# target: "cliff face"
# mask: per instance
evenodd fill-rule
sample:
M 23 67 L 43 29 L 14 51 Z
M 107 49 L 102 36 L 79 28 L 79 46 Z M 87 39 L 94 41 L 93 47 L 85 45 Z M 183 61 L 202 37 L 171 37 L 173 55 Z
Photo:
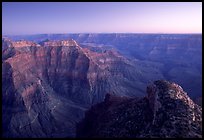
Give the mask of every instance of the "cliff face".
M 4 57 L 2 64 L 3 69 L 2 74 L 3 86 L 2 91 L 4 103 L 3 104 L 3 118 L 6 119 L 3 125 L 5 128 L 4 137 L 75 137 L 75 125 L 84 115 L 84 111 L 88 109 L 91 105 L 99 102 L 103 100 L 106 93 L 110 91 L 117 95 L 134 96 L 143 96 L 143 92 L 141 90 L 147 81 L 148 78 L 141 74 L 140 70 L 138 70 L 126 59 L 114 51 L 100 52 L 100 53 L 91 51 L 88 49 L 80 47 L 75 40 L 49 41 L 48 40 L 41 43 L 41 45 L 30 41 L 16 41 L 16 42 L 5 40 L 5 46 L 2 53 Z M 132 86 L 139 83 L 138 87 Z M 133 93 L 138 90 L 138 94 Z M 22 111 L 17 111 L 19 107 Z
M 112 34 L 46 34 L 26 36 L 9 36 L 14 40 L 24 39 L 37 42 L 41 42 L 48 39 L 53 40 L 64 40 L 68 38 L 72 38 L 85 47 L 99 52 L 106 50 L 115 49 L 128 58 L 132 60 L 136 60 L 135 66 L 138 67 L 142 66 L 143 72 L 144 73 L 148 74 L 148 77 L 151 77 L 150 82 L 159 79 L 166 79 L 178 83 L 188 92 L 190 97 L 194 99 L 202 96 L 202 46 L 202 34 L 134 34 L 114 33 Z M 156 69 L 155 73 L 159 73 L 154 79 L 151 73 Z M 142 87 L 143 90 L 145 88 L 146 84 Z M 139 83 L 135 85 L 142 85 Z M 160 76 L 162 74 L 163 78 Z
M 83 116 L 83 112 L 90 103 L 90 97 L 88 92 L 90 87 L 87 78 L 87 73 L 89 66 L 89 59 L 84 55 L 74 40 L 67 41 L 45 42 L 44 47 L 32 42 L 26 41 L 11 42 L 11 46 L 5 47 L 5 51 L 12 47 L 15 51 L 14 55 L 4 60 L 2 64 L 3 69 L 2 74 L 3 86 L 2 90 L 3 96 L 3 117 L 5 120 L 3 126 L 5 128 L 3 135 L 6 137 L 73 137 L 75 133 L 75 121 L 77 121 Z M 6 55 L 4 50 L 3 55 Z
M 77 129 L 77 137 L 123 137 L 152 138 L 156 137 L 161 138 L 202 138 L 202 108 L 193 102 L 183 90 L 179 85 L 165 81 L 160 80 L 155 82 L 147 87 L 147 96 L 143 98 L 133 98 L 115 97 L 109 94 L 106 97 L 105 101 L 94 106 L 90 110 L 86 112 L 85 118 L 78 124 Z

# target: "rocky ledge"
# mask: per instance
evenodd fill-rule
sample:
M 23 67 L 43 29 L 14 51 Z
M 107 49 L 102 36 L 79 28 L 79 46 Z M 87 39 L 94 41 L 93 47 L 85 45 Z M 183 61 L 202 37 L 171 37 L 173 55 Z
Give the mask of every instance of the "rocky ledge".
M 12 42 L 13 47 L 17 48 L 26 47 L 36 46 L 40 46 L 40 45 L 31 41 L 26 41 L 22 40 L 20 41 Z
M 71 39 L 70 40 L 66 40 L 56 41 L 50 41 L 44 42 L 44 45 L 42 46 L 79 46 L 76 42 L 75 40 Z
M 155 138 L 153 137 L 162 138 L 202 138 L 202 108 L 193 102 L 189 97 L 185 91 L 177 84 L 162 80 L 158 80 L 160 81 L 156 81 L 147 87 L 147 96 L 140 99 L 136 98 L 132 98 L 116 97 L 110 94 L 106 95 L 105 101 L 94 106 L 86 112 L 85 118 L 78 124 L 77 129 L 77 137 L 107 137 L 111 138 L 116 137 L 125 137 L 148 138 Z

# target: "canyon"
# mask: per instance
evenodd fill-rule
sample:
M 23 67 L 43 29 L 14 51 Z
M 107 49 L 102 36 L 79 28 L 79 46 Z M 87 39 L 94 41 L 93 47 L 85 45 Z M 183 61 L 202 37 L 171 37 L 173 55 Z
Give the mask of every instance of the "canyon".
M 151 76 L 151 72 L 155 71 L 161 75 L 164 79 L 178 83 L 188 92 L 190 97 L 196 100 L 197 98 L 202 96 L 202 57 L 202 34 L 150 34 L 118 33 L 99 33 L 99 34 L 82 33 L 80 34 L 49 34 L 29 35 L 7 36 L 14 41 L 22 39 L 40 43 L 46 40 L 65 40 L 71 38 L 75 40 L 79 43 L 82 48 L 87 48 L 93 51 L 98 52 L 102 52 L 108 50 L 112 50 L 116 51 L 129 60 L 133 62 L 136 67 L 143 67 L 143 72 L 148 74 L 151 82 L 160 79 L 160 77 L 156 78 Z
M 114 96 L 123 97 L 125 101 L 133 98 L 142 99 L 146 96 L 145 90 L 147 85 L 158 79 L 165 79 L 179 83 L 187 92 L 191 99 L 202 99 L 202 84 L 201 80 L 202 74 L 201 63 L 202 35 L 157 35 L 123 34 L 76 34 L 49 35 L 17 36 L 2 37 L 2 85 L 3 137 L 31 137 L 35 138 L 40 137 L 76 137 L 77 124 L 85 117 L 85 112 L 95 105 L 106 100 L 106 94 L 109 93 Z M 150 117 L 152 109 L 149 109 Z M 200 107 L 196 107 L 200 111 Z M 122 99 L 118 98 L 119 102 Z M 147 104 L 145 100 L 144 104 Z

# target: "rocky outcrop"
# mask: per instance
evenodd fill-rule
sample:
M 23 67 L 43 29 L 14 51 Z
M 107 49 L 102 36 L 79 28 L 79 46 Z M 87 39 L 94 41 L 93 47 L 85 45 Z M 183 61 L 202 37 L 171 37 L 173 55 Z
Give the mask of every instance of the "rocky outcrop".
M 5 122 L 3 125 L 5 128 L 3 133 L 4 137 L 74 137 L 75 133 L 75 122 L 80 120 L 83 116 L 83 113 L 90 101 L 88 92 L 89 86 L 86 76 L 88 69 L 89 60 L 85 56 L 79 49 L 79 48 L 74 41 L 61 41 L 60 45 L 65 45 L 63 46 L 57 46 L 59 43 L 53 44 L 55 46 L 41 46 L 35 43 L 27 41 L 18 41 L 11 44 L 15 50 L 15 55 L 4 60 L 2 64 L 3 69 L 2 75 L 3 85 L 2 92 L 4 100 L 3 105 L 3 118 L 5 118 Z M 65 134 L 65 130 L 69 130 Z M 47 45 L 49 45 L 48 41 Z
M 3 38 L 2 41 L 2 61 L 6 60 L 8 58 L 13 56 L 14 54 L 15 56 L 15 50 L 12 44 L 12 41 L 11 40 L 7 38 Z
M 88 111 L 87 111 L 84 119 L 78 124 L 77 129 L 77 137 L 84 137 L 88 138 L 93 137 L 105 137 L 111 138 L 115 137 L 146 138 L 202 138 L 202 108 L 193 102 L 183 90 L 179 85 L 163 80 L 155 81 L 155 82 L 147 87 L 147 96 L 143 98 L 138 99 L 132 98 L 115 97 L 108 94 L 106 97 L 105 101 L 94 106 Z M 117 102 L 115 105 L 114 102 L 117 98 Z
M 38 46 L 38 44 L 31 41 L 21 40 L 23 41 L 20 41 L 12 42 L 12 45 L 17 48 L 25 47 Z
M 43 43 L 43 46 L 49 46 L 47 47 L 52 46 L 78 46 L 78 45 L 75 40 L 71 39 L 69 40 L 55 41 L 47 41 Z

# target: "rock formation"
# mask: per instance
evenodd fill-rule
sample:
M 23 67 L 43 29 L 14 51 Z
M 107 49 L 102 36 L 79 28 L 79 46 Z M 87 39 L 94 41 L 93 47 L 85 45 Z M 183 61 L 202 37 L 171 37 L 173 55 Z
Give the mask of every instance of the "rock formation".
M 125 33 L 99 34 L 95 34 L 85 33 L 83 34 L 45 34 L 18 36 L 8 36 L 14 40 L 18 40 L 22 39 L 37 42 L 35 43 L 43 42 L 47 40 L 65 40 L 69 38 L 73 38 L 75 40 L 79 43 L 81 47 L 85 48 L 89 48 L 94 51 L 101 52 L 114 49 L 120 52 L 124 56 L 136 62 L 135 65 L 137 69 L 143 69 L 142 72 L 149 76 L 151 82 L 158 79 L 166 79 L 178 83 L 188 92 L 190 97 L 194 99 L 202 96 L 202 34 L 138 34 L 130 33 L 132 34 Z M 153 71 L 159 75 L 152 75 Z M 142 89 L 144 89 L 144 85 Z M 163 77 L 159 76 L 162 75 Z
M 4 124 L 4 137 L 75 137 L 75 125 L 84 115 L 84 111 L 94 104 L 103 101 L 106 92 L 114 92 L 114 94 L 124 96 L 144 96 L 142 91 L 145 84 L 148 80 L 146 76 L 141 74 L 140 70 L 135 68 L 129 61 L 116 52 L 111 50 L 104 52 L 94 52 L 86 48 L 82 48 L 75 40 L 71 39 L 69 40 L 43 41 L 41 45 L 33 42 L 24 40 L 18 41 L 4 40 L 3 49 L 2 53 L 4 57 L 2 61 L 3 73 L 2 71 L 3 83 L 2 93 L 3 95 L 3 112 L 3 116 L 6 120 Z M 132 85 L 138 84 L 137 88 Z M 22 110 L 18 112 L 18 107 Z M 136 90 L 138 94 L 134 94 Z M 156 75 L 158 73 L 152 73 Z
M 155 81 L 155 82 L 147 87 L 147 96 L 143 98 L 132 98 L 116 97 L 112 95 L 108 94 L 106 97 L 105 101 L 94 106 L 86 112 L 85 118 L 78 124 L 77 129 L 77 137 L 84 137 L 88 138 L 92 137 L 107 138 L 121 137 L 138 138 L 202 138 L 202 108 L 196 104 L 190 99 L 185 91 L 177 84 L 162 80 Z

